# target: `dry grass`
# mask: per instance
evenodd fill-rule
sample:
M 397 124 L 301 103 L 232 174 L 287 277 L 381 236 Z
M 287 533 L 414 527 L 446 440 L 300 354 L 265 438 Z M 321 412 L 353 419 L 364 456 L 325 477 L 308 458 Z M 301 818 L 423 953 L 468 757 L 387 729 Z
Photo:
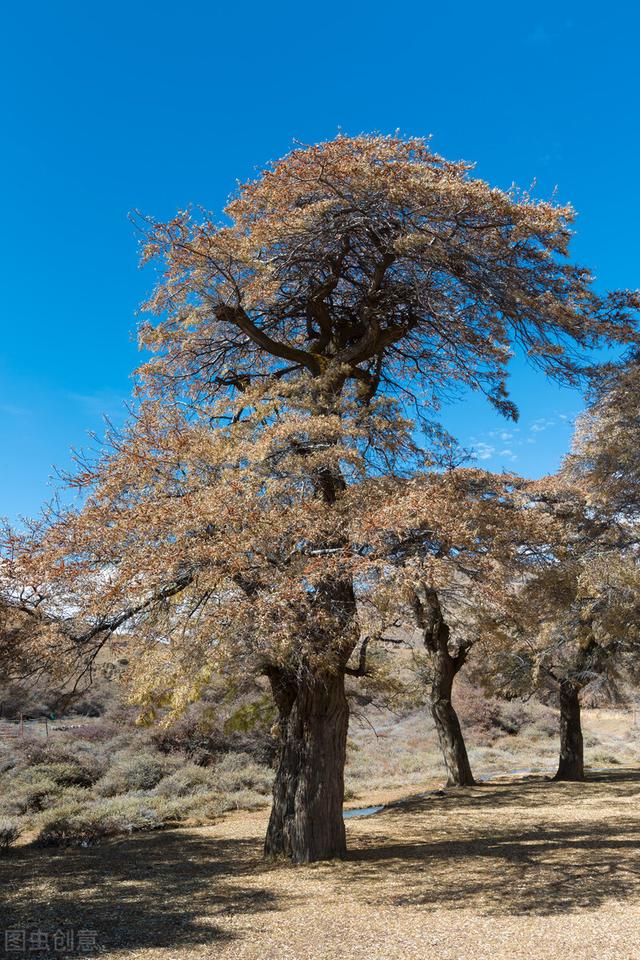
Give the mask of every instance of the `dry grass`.
M 401 719 L 387 713 L 372 714 L 362 724 L 352 723 L 346 774 L 346 797 L 349 805 L 356 805 L 356 798 L 378 803 L 387 795 L 395 796 L 427 781 L 435 787 L 447 779 L 435 730 L 427 708 L 423 708 Z M 495 727 L 488 729 L 473 722 L 475 716 L 461 716 L 473 774 L 480 781 L 511 773 L 534 773 L 554 775 L 558 761 L 558 713 L 533 702 L 526 705 L 527 720 L 515 737 Z M 635 764 L 640 754 L 640 719 L 630 711 L 615 709 L 588 709 L 583 711 L 583 723 L 586 763 L 595 768 Z
M 630 960 L 640 955 L 640 769 L 593 774 L 586 785 L 559 785 L 539 779 L 505 779 L 389 810 L 376 816 L 348 821 L 350 860 L 301 868 L 262 864 L 259 853 L 267 814 L 239 812 L 212 826 L 136 836 L 92 848 L 50 852 L 21 846 L 1 863 L 3 925 L 49 930 L 87 928 L 97 930 L 101 956 L 184 960 L 191 957 L 256 960 L 301 960 L 305 958 L 478 960 L 523 957 L 540 960 L 571 954 L 572 960 Z

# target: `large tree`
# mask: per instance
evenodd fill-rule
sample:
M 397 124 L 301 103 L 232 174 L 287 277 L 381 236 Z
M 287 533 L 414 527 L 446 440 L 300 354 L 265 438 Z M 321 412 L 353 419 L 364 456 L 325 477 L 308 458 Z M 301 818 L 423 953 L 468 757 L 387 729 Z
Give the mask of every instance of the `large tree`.
M 460 388 L 480 389 L 505 416 L 517 415 L 506 389 L 507 364 L 515 347 L 560 382 L 575 383 L 590 371 L 584 353 L 598 344 L 632 342 L 637 296 L 624 292 L 596 295 L 588 272 L 566 261 L 573 210 L 498 190 L 471 176 L 469 164 L 444 161 L 423 141 L 362 135 L 295 150 L 238 191 L 221 221 L 184 212 L 165 224 L 141 218 L 145 261 L 157 261 L 161 275 L 146 308 L 157 317 L 140 328 L 140 345 L 155 354 L 138 372 L 136 416 L 121 436 L 114 436 L 97 463 L 82 463 L 76 482 L 86 491 L 84 507 L 54 518 L 15 549 L 11 576 L 31 586 L 34 598 L 53 597 L 67 619 L 73 614 L 72 646 L 86 654 L 127 621 L 136 629 L 141 650 L 138 685 L 142 700 L 180 705 L 196 693 L 213 670 L 257 670 L 268 676 L 280 716 L 282 741 L 265 852 L 304 861 L 345 855 L 342 785 L 348 715 L 344 683 L 362 635 L 360 596 L 371 598 L 397 561 L 397 543 L 420 528 L 427 542 L 473 543 L 474 510 L 465 512 L 450 494 L 446 475 L 428 476 L 447 442 L 434 417 L 439 402 Z M 440 556 L 426 548 L 400 563 L 404 578 L 439 587 Z

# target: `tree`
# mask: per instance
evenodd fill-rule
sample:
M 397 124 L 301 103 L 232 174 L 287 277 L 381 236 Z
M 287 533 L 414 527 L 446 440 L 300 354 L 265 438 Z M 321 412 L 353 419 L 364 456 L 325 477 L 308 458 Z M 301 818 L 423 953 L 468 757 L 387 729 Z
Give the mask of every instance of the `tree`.
M 604 619 L 604 636 L 617 641 L 612 652 L 623 655 L 627 676 L 637 675 L 634 656 L 638 650 L 637 617 L 637 598 L 640 586 L 638 567 L 640 504 L 640 459 L 639 455 L 640 425 L 639 407 L 640 371 L 639 355 L 635 350 L 621 364 L 609 366 L 595 383 L 588 408 L 577 421 L 571 455 L 564 462 L 561 475 L 566 482 L 577 485 L 592 514 L 606 514 L 615 519 L 616 536 L 613 544 L 599 544 L 599 552 L 581 575 L 587 583 L 586 595 L 591 598 L 592 609 Z M 600 650 L 595 638 L 591 638 L 583 657 Z M 564 696 L 573 696 L 573 714 L 578 709 L 575 683 Z M 581 737 L 575 752 L 581 752 Z M 578 761 L 576 768 L 579 773 L 582 768 Z M 610 666 L 612 656 L 605 661 Z M 564 769 L 562 760 L 559 773 Z
M 593 507 L 579 488 L 568 484 L 563 476 L 522 484 L 522 506 L 529 515 L 542 514 L 538 543 L 528 539 L 521 543 L 521 574 L 514 580 L 501 612 L 484 610 L 484 627 L 493 634 L 492 655 L 485 667 L 491 675 L 490 682 L 504 693 L 520 693 L 551 685 L 557 690 L 560 713 L 560 758 L 555 780 L 584 780 L 584 757 L 580 702 L 581 691 L 606 686 L 609 693 L 637 675 L 638 638 L 636 597 L 639 572 L 636 558 L 626 549 L 627 532 L 617 518 Z
M 463 640 L 452 650 L 451 631 L 443 613 L 438 591 L 419 583 L 414 590 L 414 604 L 415 618 L 423 633 L 423 640 L 431 660 L 431 709 L 447 773 L 447 786 L 469 786 L 475 784 L 459 719 L 452 702 L 453 685 L 456 676 L 464 664 L 473 643 L 470 639 Z
M 563 474 L 569 482 L 576 484 L 581 488 L 587 500 L 617 516 L 620 522 L 624 519 L 629 533 L 629 545 L 635 541 L 640 509 L 640 355 L 634 352 L 622 364 L 609 367 L 595 382 L 587 409 L 577 421 L 571 455 L 567 457 L 563 466 Z
M 158 319 L 141 327 L 140 345 L 156 354 L 138 370 L 136 416 L 121 436 L 114 435 L 96 463 L 82 461 L 76 479 L 87 501 L 25 537 L 13 575 L 31 586 L 34 598 L 74 598 L 72 644 L 90 658 L 109 633 L 127 623 L 139 634 L 138 695 L 150 710 L 158 701 L 179 709 L 215 671 L 254 670 L 267 675 L 280 716 L 281 749 L 265 852 L 300 862 L 345 855 L 345 837 L 341 811 L 348 710 L 344 686 L 361 639 L 360 596 L 372 599 L 392 568 L 437 588 L 442 560 L 431 548 L 398 559 L 397 543 L 418 529 L 424 541 L 473 542 L 473 524 L 452 499 L 447 476 L 435 477 L 427 471 L 450 458 L 451 445 L 435 420 L 438 402 L 462 386 L 481 390 L 502 414 L 517 415 L 506 389 L 507 364 L 514 345 L 558 381 L 575 382 L 590 372 L 584 353 L 597 344 L 633 342 L 637 296 L 624 292 L 597 296 L 587 272 L 566 262 L 573 210 L 494 189 L 470 175 L 470 165 L 443 160 L 423 141 L 365 135 L 297 149 L 239 190 L 221 223 L 182 212 L 166 224 L 138 218 L 144 237 L 143 261 L 157 260 L 162 275 L 146 307 Z
M 469 520 L 470 537 L 451 541 L 441 538 L 432 544 L 433 551 L 448 574 L 448 583 L 441 572 L 439 589 L 432 584 L 415 583 L 410 592 L 410 604 L 414 619 L 421 631 L 430 666 L 424 672 L 430 687 L 431 708 L 447 772 L 447 786 L 470 786 L 474 780 L 460 723 L 452 701 L 454 680 L 474 649 L 483 661 L 485 682 L 494 669 L 499 677 L 507 658 L 510 665 L 516 664 L 522 682 L 520 640 L 504 624 L 513 625 L 515 616 L 521 631 L 530 614 L 523 585 L 530 586 L 542 562 L 551 563 L 550 543 L 562 543 L 565 528 L 556 516 L 534 506 L 530 483 L 514 474 L 492 475 L 457 470 L 447 477 L 449 491 Z

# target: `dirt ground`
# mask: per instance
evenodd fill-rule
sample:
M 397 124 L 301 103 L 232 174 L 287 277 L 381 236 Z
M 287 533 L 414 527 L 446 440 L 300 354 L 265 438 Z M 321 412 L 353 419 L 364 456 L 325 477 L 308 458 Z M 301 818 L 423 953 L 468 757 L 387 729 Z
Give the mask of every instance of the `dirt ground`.
M 586 785 L 556 784 L 542 780 L 506 778 L 477 787 L 420 799 L 369 817 L 348 819 L 349 860 L 303 867 L 264 865 L 259 857 L 267 813 L 234 813 L 213 826 L 134 836 L 97 847 L 61 851 L 22 846 L 0 862 L 2 884 L 0 957 L 6 929 L 26 937 L 25 956 L 78 956 L 95 941 L 98 956 L 186 960 L 191 957 L 258 960 L 298 960 L 318 958 L 478 960 L 498 958 L 633 960 L 640 956 L 640 769 L 621 769 L 593 774 Z M 39 931 L 49 937 L 50 952 L 29 950 L 30 939 Z M 52 948 L 54 932 L 77 938 L 71 949 Z

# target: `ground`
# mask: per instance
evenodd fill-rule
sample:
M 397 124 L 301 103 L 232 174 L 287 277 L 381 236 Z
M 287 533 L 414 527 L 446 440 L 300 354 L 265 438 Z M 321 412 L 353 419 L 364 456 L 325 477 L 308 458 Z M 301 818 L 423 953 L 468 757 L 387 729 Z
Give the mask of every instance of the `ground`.
M 574 960 L 632 960 L 640 956 L 640 769 L 626 768 L 592 773 L 587 784 L 556 784 L 540 778 L 497 778 L 478 787 L 424 797 L 369 817 L 348 819 L 349 860 L 302 867 L 263 864 L 260 851 L 267 813 L 239 811 L 210 826 L 141 834 L 89 848 L 51 851 L 23 845 L 1 862 L 3 927 L 28 931 L 95 931 L 99 957 L 162 960 L 214 957 L 223 960 L 295 960 L 338 957 L 349 960 L 476 960 L 523 957 L 538 960 L 569 956 Z M 65 954 L 27 952 L 29 956 L 61 956 Z M 378 791 L 377 800 L 398 799 Z

